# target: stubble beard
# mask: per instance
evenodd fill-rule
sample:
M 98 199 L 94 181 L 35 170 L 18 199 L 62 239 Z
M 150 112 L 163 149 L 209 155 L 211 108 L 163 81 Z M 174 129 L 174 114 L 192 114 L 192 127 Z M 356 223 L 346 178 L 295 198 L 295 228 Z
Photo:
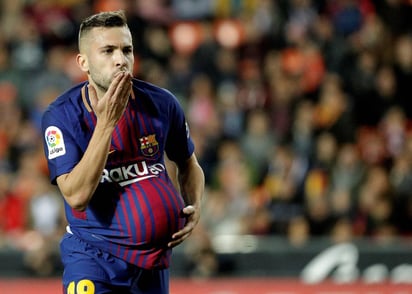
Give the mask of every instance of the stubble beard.
M 110 77 L 107 77 L 102 75 L 95 70 L 90 70 L 89 68 L 88 74 L 90 79 L 96 86 L 98 91 L 100 91 L 104 93 L 107 92 L 107 91 L 115 77 L 118 72 L 117 72 Z M 127 67 L 122 67 L 119 71 L 125 72 L 129 72 L 130 74 L 131 70 Z
M 114 76 L 111 78 L 106 78 L 99 75 L 91 74 L 89 71 L 89 74 L 90 78 L 100 91 L 104 92 L 108 92 L 107 91 L 110 85 L 114 78 Z M 122 71 L 127 72 L 131 72 L 127 69 L 123 69 Z
M 106 92 L 107 92 L 108 89 L 110 85 L 111 82 L 112 81 L 101 77 L 97 77 L 94 75 L 90 74 L 90 78 L 96 86 L 97 87 L 99 91 Z

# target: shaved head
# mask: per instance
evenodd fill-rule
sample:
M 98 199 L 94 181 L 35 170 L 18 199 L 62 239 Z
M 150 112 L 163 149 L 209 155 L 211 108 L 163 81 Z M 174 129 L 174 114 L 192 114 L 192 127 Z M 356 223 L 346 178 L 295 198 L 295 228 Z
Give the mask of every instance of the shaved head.
M 87 42 L 84 42 L 88 35 L 91 30 L 95 28 L 102 28 L 123 27 L 127 27 L 127 20 L 124 11 L 120 10 L 119 11 L 103 12 L 93 15 L 87 18 L 81 23 L 79 32 L 78 41 L 79 52 L 84 52 Z

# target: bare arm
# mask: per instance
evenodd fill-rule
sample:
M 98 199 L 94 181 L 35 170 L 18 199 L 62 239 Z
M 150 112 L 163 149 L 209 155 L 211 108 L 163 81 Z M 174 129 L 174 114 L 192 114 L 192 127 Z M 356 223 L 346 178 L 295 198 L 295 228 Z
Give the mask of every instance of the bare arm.
M 168 245 L 169 247 L 173 247 L 179 244 L 189 237 L 200 219 L 200 209 L 202 197 L 203 197 L 205 181 L 203 171 L 199 164 L 195 155 L 193 154 L 185 163 L 184 165 L 178 167 L 178 176 L 181 192 L 187 205 L 183 210 L 183 214 L 187 217 L 187 222 L 184 228 L 172 235 L 172 241 Z
M 85 210 L 97 187 L 100 181 L 103 170 L 106 163 L 111 142 L 112 134 L 115 127 L 120 118 L 123 114 L 131 91 L 131 74 L 119 73 L 113 80 L 109 88 L 103 97 L 99 99 L 93 86 L 89 85 L 89 96 L 93 110 L 97 117 L 97 121 L 94 132 L 87 148 L 82 158 L 70 173 L 62 175 L 57 178 L 57 183 L 61 192 L 69 205 L 75 209 L 81 211 Z

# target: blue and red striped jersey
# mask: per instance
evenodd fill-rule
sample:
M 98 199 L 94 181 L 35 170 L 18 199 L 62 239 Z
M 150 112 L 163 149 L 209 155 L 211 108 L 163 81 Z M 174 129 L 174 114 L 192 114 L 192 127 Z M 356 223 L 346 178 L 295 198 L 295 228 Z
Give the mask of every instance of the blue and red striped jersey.
M 124 114 L 118 123 L 113 133 L 108 159 L 99 184 L 86 210 L 82 212 L 74 210 L 65 202 L 66 217 L 72 233 L 95 246 L 140 267 L 148 269 L 169 267 L 171 250 L 166 246 L 172 234 L 183 227 L 185 220 L 181 215 L 181 211 L 185 204 L 183 198 L 174 187 L 168 176 L 164 160 L 164 152 L 172 160 L 178 163 L 187 160 L 194 151 L 194 145 L 191 139 L 183 111 L 176 97 L 168 91 L 146 82 L 133 79 L 133 91 Z M 87 88 L 87 81 L 67 91 L 51 103 L 43 115 L 42 126 L 44 134 L 44 149 L 48 164 L 51 182 L 56 185 L 56 178 L 71 171 L 82 158 L 95 127 L 96 117 L 91 108 Z

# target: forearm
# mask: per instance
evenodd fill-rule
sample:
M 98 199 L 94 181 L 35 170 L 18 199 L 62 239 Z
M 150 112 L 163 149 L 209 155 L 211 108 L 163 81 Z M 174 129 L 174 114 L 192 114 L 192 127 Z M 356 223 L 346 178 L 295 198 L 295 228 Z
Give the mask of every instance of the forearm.
M 181 192 L 186 204 L 181 213 L 186 216 L 186 224 L 182 229 L 172 235 L 172 239 L 168 244 L 169 247 L 175 247 L 189 237 L 199 221 L 200 217 L 201 203 L 204 191 L 205 180 L 203 171 L 194 154 L 192 157 L 183 164 L 178 167 L 178 176 Z
M 94 132 L 87 148 L 81 160 L 70 173 L 61 176 L 56 179 L 61 192 L 70 206 L 77 210 L 84 210 L 92 197 L 101 179 L 102 173 L 106 163 L 111 142 L 113 128 L 103 126 L 97 123 Z
M 179 181 L 182 195 L 185 200 L 187 205 L 191 205 L 199 208 L 201 203 L 202 198 L 204 193 L 204 187 L 205 183 L 204 174 L 202 169 L 197 161 L 196 157 L 193 155 L 188 161 L 184 167 L 179 167 L 179 171 L 178 173 L 179 177 Z

